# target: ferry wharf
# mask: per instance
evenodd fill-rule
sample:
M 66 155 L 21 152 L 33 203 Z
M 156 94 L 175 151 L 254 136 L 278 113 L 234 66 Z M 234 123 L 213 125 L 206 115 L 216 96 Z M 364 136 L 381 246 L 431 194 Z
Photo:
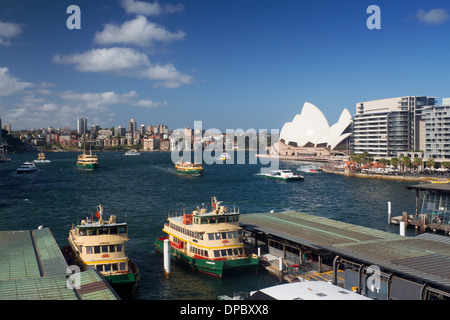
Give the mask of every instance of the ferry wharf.
M 120 298 L 101 274 L 96 270 L 91 270 L 79 272 L 72 266 L 68 266 L 49 228 L 39 228 L 35 230 L 0 231 L 0 300 L 120 300 Z
M 426 233 L 414 237 L 410 237 L 337 221 L 293 211 L 276 213 L 259 213 L 241 214 L 240 222 L 245 234 L 253 243 L 254 248 L 265 246 L 270 255 L 283 258 L 280 271 L 285 277 L 293 267 L 297 270 L 307 263 L 314 263 L 316 275 L 328 275 L 326 279 L 316 279 L 331 282 L 336 285 L 371 298 L 379 300 L 450 300 L 450 237 Z M 291 277 L 290 281 L 296 281 Z

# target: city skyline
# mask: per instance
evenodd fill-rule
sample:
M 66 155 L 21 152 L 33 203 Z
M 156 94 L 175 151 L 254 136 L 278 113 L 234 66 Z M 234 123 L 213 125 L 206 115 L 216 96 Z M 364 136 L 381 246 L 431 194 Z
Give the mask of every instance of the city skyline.
M 449 6 L 445 1 L 409 1 L 407 5 L 398 2 L 380 1 L 373 3 L 366 1 L 285 1 L 280 4 L 269 1 L 162 1 L 158 2 L 130 0 L 68 2 L 64 1 L 22 1 L 3 1 L 0 6 L 0 116 L 4 123 L 10 123 L 14 130 L 47 127 L 76 127 L 76 118 L 83 117 L 102 127 L 125 126 L 132 117 L 140 124 L 165 124 L 172 129 L 193 126 L 195 120 L 202 120 L 205 128 L 281 129 L 282 125 L 300 111 L 303 104 L 308 101 L 319 107 L 330 122 L 334 124 L 345 107 L 354 115 L 356 102 L 413 95 L 437 96 L 441 99 L 449 96 L 445 75 L 448 71 Z M 372 3 L 380 7 L 381 29 L 368 29 L 367 23 L 372 14 L 366 11 Z M 69 10 L 72 4 L 78 5 L 80 20 L 75 19 L 76 11 Z M 70 29 L 70 22 L 79 22 L 81 29 Z

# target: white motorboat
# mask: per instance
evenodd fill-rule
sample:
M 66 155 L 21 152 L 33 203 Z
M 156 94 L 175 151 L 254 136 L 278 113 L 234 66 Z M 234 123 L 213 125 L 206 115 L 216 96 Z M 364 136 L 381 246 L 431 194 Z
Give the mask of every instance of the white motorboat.
M 304 177 L 300 175 L 297 175 L 292 172 L 292 170 L 285 169 L 283 170 L 278 170 L 272 171 L 269 173 L 261 174 L 264 176 L 268 178 L 279 180 L 287 181 L 291 181 L 304 180 Z
M 17 173 L 29 173 L 33 172 L 37 170 L 37 167 L 35 166 L 33 162 L 24 162 L 20 167 L 16 169 Z
M 140 155 L 140 153 L 135 150 L 129 150 L 125 152 L 126 157 L 127 156 L 131 156 Z

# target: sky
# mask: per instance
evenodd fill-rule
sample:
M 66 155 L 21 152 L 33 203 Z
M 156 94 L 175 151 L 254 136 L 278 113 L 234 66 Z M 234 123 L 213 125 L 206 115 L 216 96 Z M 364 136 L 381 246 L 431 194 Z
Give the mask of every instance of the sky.
M 131 117 L 144 126 L 164 124 L 171 129 L 194 127 L 194 121 L 202 121 L 202 128 L 261 130 L 281 129 L 284 123 L 292 120 L 306 102 L 317 105 L 332 126 L 346 107 L 354 115 L 356 102 L 410 95 L 426 95 L 441 98 L 450 97 L 450 5 L 449 1 L 385 0 L 192 0 L 188 1 L 114 0 L 1 0 L 0 5 L 0 116 L 2 123 L 10 123 L 13 130 L 52 127 L 76 127 L 76 118 L 83 116 L 88 119 L 88 125 L 99 124 L 103 129 L 119 125 L 126 127 Z M 379 6 L 379 17 L 367 9 L 372 5 Z M 368 25 L 378 22 L 380 28 L 370 29 Z M 78 5 L 79 11 L 73 11 L 70 5 Z

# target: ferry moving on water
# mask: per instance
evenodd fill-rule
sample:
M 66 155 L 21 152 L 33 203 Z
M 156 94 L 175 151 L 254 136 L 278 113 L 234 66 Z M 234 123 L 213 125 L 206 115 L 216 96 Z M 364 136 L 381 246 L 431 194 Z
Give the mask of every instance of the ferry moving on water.
M 173 260 L 183 262 L 192 268 L 211 275 L 221 277 L 225 274 L 236 273 L 241 272 L 245 270 L 250 271 L 257 272 L 259 264 L 258 258 L 255 256 L 249 257 L 245 252 L 241 234 L 242 230 L 239 225 L 239 213 L 234 210 L 229 212 L 227 207 L 221 205 L 214 196 L 212 199 L 212 210 L 208 213 L 206 208 L 197 208 L 193 210 L 192 214 L 183 213 L 182 215 L 168 218 L 168 220 L 165 224 L 163 230 L 168 236 L 155 239 L 155 249 L 163 254 L 164 246 L 164 240 L 168 238 L 170 241 L 170 253 Z
M 98 159 L 97 155 L 93 155 L 91 150 L 90 149 L 90 154 L 86 154 L 84 150 L 82 155 L 78 155 L 77 164 L 77 166 L 79 169 L 92 171 L 97 169 L 99 165 Z
M 137 285 L 139 280 L 139 272 L 138 267 L 125 255 L 125 242 L 129 241 L 127 222 L 117 223 L 115 215 L 111 215 L 108 220 L 103 220 L 103 208 L 99 204 L 96 215 L 98 220 L 94 221 L 93 215 L 81 221 L 81 224 L 72 227 L 69 233 L 68 241 L 70 246 L 63 249 L 68 264 L 77 264 L 82 270 L 97 269 L 114 288 L 119 292 L 132 292 Z

